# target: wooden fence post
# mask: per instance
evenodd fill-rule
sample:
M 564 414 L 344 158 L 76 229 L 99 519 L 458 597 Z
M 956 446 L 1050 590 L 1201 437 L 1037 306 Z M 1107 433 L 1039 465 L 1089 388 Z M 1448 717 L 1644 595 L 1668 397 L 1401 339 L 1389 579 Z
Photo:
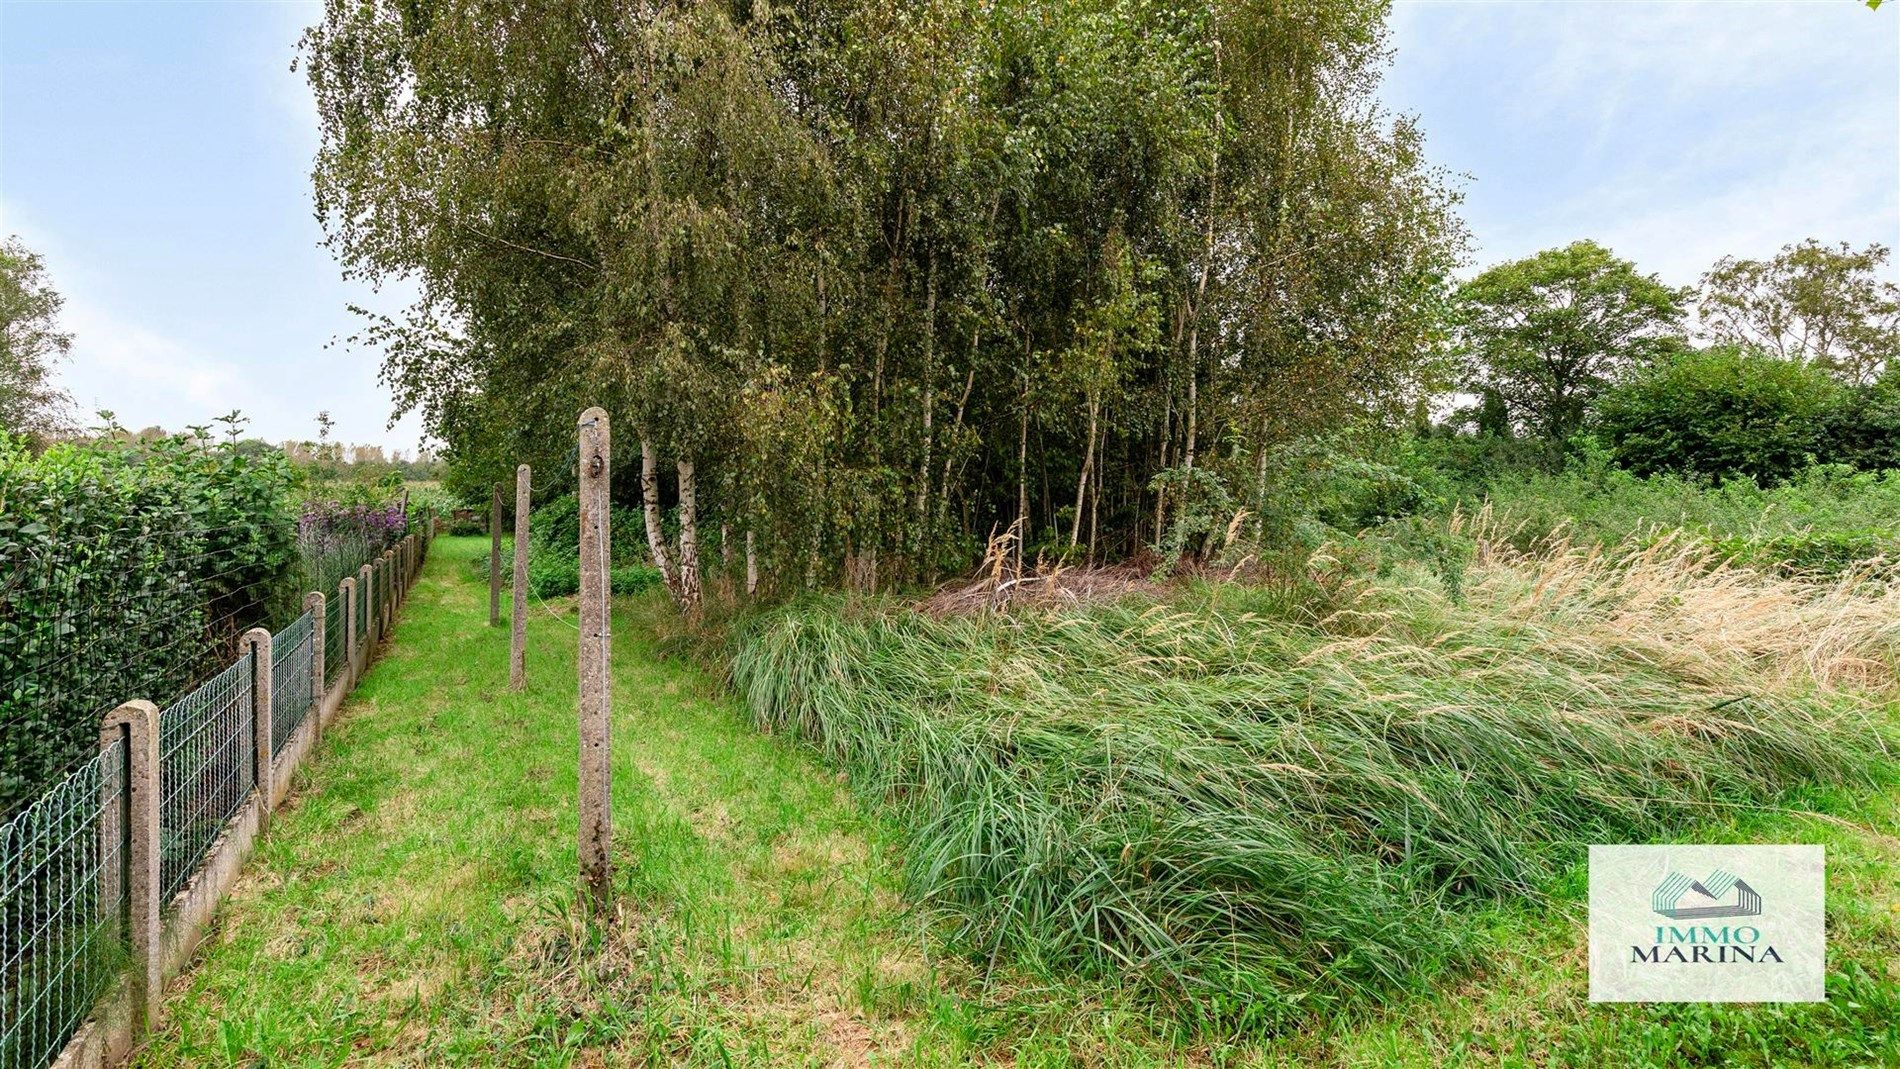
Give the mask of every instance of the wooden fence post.
M 597 916 L 609 914 L 612 908 L 611 829 L 611 689 L 609 671 L 611 633 L 609 603 L 610 535 L 609 504 L 610 444 L 608 415 L 596 406 L 581 413 L 579 424 L 580 635 L 579 640 L 579 852 L 582 895 Z
M 503 484 L 498 480 L 493 486 L 490 528 L 491 542 L 489 568 L 490 626 L 498 626 L 500 621 L 500 558 L 503 502 Z
M 240 640 L 242 648 L 253 655 L 252 702 L 254 741 L 255 784 L 260 801 L 260 828 L 268 822 L 273 794 L 272 683 L 273 679 L 272 636 L 267 628 L 257 627 L 246 631 Z
M 311 649 L 311 707 L 315 722 L 312 728 L 313 746 L 322 733 L 322 712 L 325 694 L 325 656 L 327 639 L 326 598 L 321 592 L 308 592 L 304 600 L 304 608 L 313 614 Z
M 510 690 L 520 691 L 525 687 L 525 630 L 527 611 L 528 558 L 530 541 L 531 467 L 526 464 L 517 467 L 516 481 L 512 582 L 512 628 L 510 652 Z
M 155 1023 L 162 982 L 160 954 L 160 801 L 159 710 L 152 702 L 139 700 L 122 704 L 103 717 L 101 732 L 102 748 L 122 740 L 126 756 L 119 770 L 123 787 L 109 803 L 101 826 L 117 836 L 116 849 L 123 861 L 123 883 L 117 871 L 111 871 L 112 889 L 123 891 L 122 905 L 131 956 L 128 972 L 133 1037 L 151 1028 Z

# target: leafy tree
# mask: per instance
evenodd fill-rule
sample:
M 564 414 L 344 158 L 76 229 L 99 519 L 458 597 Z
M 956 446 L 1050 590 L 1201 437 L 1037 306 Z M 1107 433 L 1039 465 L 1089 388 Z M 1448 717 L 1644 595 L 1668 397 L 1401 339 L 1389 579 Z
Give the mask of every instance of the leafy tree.
M 1683 295 L 1592 241 L 1585 240 L 1490 268 L 1460 287 L 1455 300 L 1458 348 L 1469 362 L 1473 388 L 1502 398 L 1514 422 L 1552 442 L 1562 442 L 1583 426 L 1592 401 L 1631 370 L 1678 347 Z
M 1852 383 L 1871 383 L 1900 353 L 1900 287 L 1879 277 L 1889 259 L 1889 249 L 1875 243 L 1857 251 L 1844 242 L 1835 247 L 1810 239 L 1785 247 L 1769 260 L 1720 259 L 1702 279 L 1697 311 L 1703 328 L 1716 341 L 1759 347 L 1782 358 L 1820 365 Z
M 1111 555 L 1162 541 L 1175 493 L 1214 500 L 1207 482 L 1265 493 L 1264 447 L 1318 425 L 1406 407 L 1422 390 L 1462 232 L 1414 124 L 1383 115 L 1374 95 L 1385 55 L 1384 5 L 1328 0 L 1295 5 L 1144 0 L 802 0 L 792 3 L 433 0 L 331 0 L 301 50 L 323 126 L 314 181 L 328 240 L 351 274 L 418 277 L 423 298 L 401 317 L 371 320 L 361 339 L 381 349 L 398 401 L 447 444 L 445 486 L 476 490 L 524 462 L 565 480 L 576 412 L 598 402 L 616 419 L 615 483 L 643 506 L 649 553 L 682 605 L 698 599 L 699 547 L 714 526 L 736 529 L 767 584 L 914 581 L 968 563 L 988 532 L 1021 524 L 1026 544 Z
M 64 420 L 69 397 L 52 384 L 53 364 L 69 351 L 72 336 L 58 329 L 58 314 L 64 301 L 45 278 L 42 257 L 26 248 L 16 236 L 0 246 L 0 432 L 39 436 L 56 429 Z
M 1718 478 L 1740 475 L 1765 483 L 1779 481 L 1826 456 L 1828 421 L 1846 392 L 1822 370 L 1735 345 L 1684 352 L 1662 362 L 1609 393 L 1601 402 L 1598 423 L 1618 462 L 1640 474 L 1691 472 Z

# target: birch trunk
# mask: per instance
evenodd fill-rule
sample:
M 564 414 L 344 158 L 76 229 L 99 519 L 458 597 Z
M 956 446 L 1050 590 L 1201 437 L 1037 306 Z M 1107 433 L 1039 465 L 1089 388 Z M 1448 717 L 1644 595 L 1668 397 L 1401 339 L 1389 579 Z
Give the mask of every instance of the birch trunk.
M 698 553 L 695 465 L 689 460 L 679 460 L 677 464 L 679 483 L 681 529 L 679 543 L 679 584 L 682 603 L 689 612 L 696 612 L 701 605 L 701 586 Z
M 676 604 L 683 604 L 678 578 L 664 535 L 661 519 L 656 455 L 650 440 L 644 435 L 641 439 L 642 466 L 641 485 L 646 532 L 650 551 L 655 566 L 661 573 L 663 582 Z
M 757 588 L 759 575 L 756 548 L 755 532 L 748 528 L 745 539 L 745 554 L 747 578 L 746 583 L 746 591 L 749 597 L 755 593 Z
M 1087 491 L 1095 457 L 1095 446 L 1100 402 L 1092 395 L 1088 403 L 1089 413 L 1088 440 L 1084 459 L 1079 476 L 1071 535 L 1071 548 L 1076 547 L 1079 543 Z
M 924 348 L 924 377 L 922 407 L 922 455 L 918 466 L 910 554 L 913 568 L 922 548 L 926 523 L 933 445 L 935 349 L 935 329 L 937 290 L 937 264 L 934 250 L 929 258 L 925 317 L 926 325 Z
M 1029 536 L 1027 511 L 1029 506 L 1027 483 L 1027 450 L 1029 415 L 1029 379 L 1028 366 L 1030 351 L 1027 344 L 1021 376 L 1018 467 L 1019 471 L 1018 490 L 1018 506 L 1016 550 L 1018 573 L 1022 570 L 1024 562 L 1024 544 Z

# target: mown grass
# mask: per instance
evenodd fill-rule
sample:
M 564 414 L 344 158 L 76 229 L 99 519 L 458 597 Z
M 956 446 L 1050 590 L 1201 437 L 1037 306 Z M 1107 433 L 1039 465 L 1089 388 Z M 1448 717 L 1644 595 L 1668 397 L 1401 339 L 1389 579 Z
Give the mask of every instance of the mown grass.
M 1591 1007 L 1584 1000 L 1579 865 L 1544 855 L 1549 880 L 1533 893 L 1445 911 L 1459 926 L 1466 968 L 1381 1003 L 1299 1020 L 1277 1037 L 1206 1028 L 1153 1000 L 1113 969 L 1089 976 L 1052 957 L 988 952 L 906 899 L 909 818 L 898 807 L 860 806 L 839 770 L 785 732 L 757 733 L 744 707 L 653 638 L 666 610 L 652 599 L 625 600 L 615 611 L 615 839 L 623 914 L 607 926 L 583 921 L 574 903 L 574 634 L 567 602 L 535 603 L 527 693 L 506 692 L 506 630 L 486 628 L 486 590 L 464 567 L 479 539 L 439 541 L 386 653 L 302 772 L 194 965 L 168 992 L 166 1025 L 139 1052 L 139 1066 L 969 1065 L 1871 1065 L 1898 1061 L 1900 889 L 1893 825 L 1900 782 L 1796 791 L 1774 811 L 1693 806 L 1683 836 L 1826 842 L 1830 848 L 1831 1002 L 1805 1007 Z M 1435 594 L 1398 594 L 1350 637 L 1397 636 L 1446 611 Z M 1234 620 L 1252 609 L 1231 590 L 1204 592 L 1195 607 Z M 1471 590 L 1528 613 L 1518 627 L 1554 627 L 1478 575 Z M 1829 684 L 1841 702 L 1879 681 L 1866 666 Z M 1764 700 L 1792 703 L 1808 677 L 1798 671 Z
M 690 667 L 655 655 L 633 604 L 617 614 L 614 820 L 622 918 L 608 927 L 584 923 L 572 909 L 575 866 L 574 634 L 567 604 L 536 604 L 526 693 L 506 691 L 506 630 L 486 628 L 485 588 L 465 578 L 474 539 L 439 541 L 390 645 L 325 740 L 219 916 L 199 962 L 168 994 L 169 1025 L 142 1052 L 141 1065 L 524 1065 L 757 1062 L 769 1056 L 816 1059 L 909 1043 L 901 1017 L 928 1008 L 933 968 L 896 905 L 895 885 L 875 828 L 858 815 L 840 782 L 790 745 L 754 734 Z

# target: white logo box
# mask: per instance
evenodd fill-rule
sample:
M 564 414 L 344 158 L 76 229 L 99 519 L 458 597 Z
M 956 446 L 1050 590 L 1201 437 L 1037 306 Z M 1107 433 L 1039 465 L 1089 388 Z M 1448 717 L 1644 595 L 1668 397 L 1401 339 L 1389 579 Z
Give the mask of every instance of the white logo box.
M 1825 848 L 1802 845 L 1593 845 L 1588 849 L 1590 1001 L 1595 1002 L 1813 1002 L 1825 999 Z

